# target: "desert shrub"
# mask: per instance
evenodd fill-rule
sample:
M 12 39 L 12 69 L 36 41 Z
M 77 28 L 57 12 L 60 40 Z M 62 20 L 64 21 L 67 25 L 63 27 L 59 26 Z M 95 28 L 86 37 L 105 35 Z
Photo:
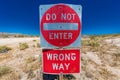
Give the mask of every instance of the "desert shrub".
M 30 63 L 36 61 L 35 57 L 30 57 L 26 59 L 25 58 L 26 63 Z
M 19 43 L 19 46 L 20 50 L 24 50 L 29 47 L 27 43 Z
M 120 51 L 116 52 L 115 56 L 118 57 L 120 57 Z
M 17 35 L 17 37 L 26 37 L 23 35 Z
M 20 74 L 19 74 L 16 72 L 12 72 L 10 73 L 9 73 L 5 75 L 0 77 L 1 79 L 0 80 L 20 80 L 21 79 Z
M 40 43 L 38 43 L 36 44 L 38 48 L 40 47 Z
M 0 76 L 4 75 L 8 73 L 12 72 L 11 68 L 7 66 L 0 66 Z
M 12 55 L 8 53 L 9 54 L 6 54 L 0 55 L 0 62 L 9 58 L 11 58 Z
M 108 80 L 106 79 L 110 80 L 109 77 L 110 76 L 111 76 L 111 78 L 115 75 L 111 74 L 111 72 L 104 68 L 101 68 L 101 71 L 99 72 L 102 76 L 104 79 L 104 80 Z
M 100 45 L 99 42 L 95 41 L 91 41 L 93 40 L 89 41 L 88 42 L 88 46 L 96 47 Z
M 0 46 L 0 53 L 3 53 L 8 51 L 12 49 L 11 48 L 6 46 Z
M 42 57 L 43 56 L 39 55 L 39 62 L 42 63 Z
M 41 67 L 41 63 L 38 61 L 34 61 L 34 62 L 27 64 L 29 63 L 27 63 L 22 66 L 21 65 L 21 70 L 22 68 L 23 72 L 28 73 L 30 69 L 31 70 L 35 70 L 40 68 Z
M 31 46 L 35 47 L 37 46 L 33 45 Z
M 33 40 L 33 42 L 36 42 L 36 40 Z
M 88 40 L 82 40 L 81 44 L 84 46 L 87 46 L 88 44 Z
M 89 46 L 96 47 L 100 45 L 99 42 L 99 40 L 97 36 L 90 36 L 90 41 L 89 39 L 87 45 Z
M 9 35 L 4 35 L 3 38 L 9 38 Z
M 96 39 L 97 36 L 95 35 L 91 35 L 90 38 L 90 39 L 94 40 L 92 39 Z
M 35 75 L 32 69 L 31 68 L 28 72 L 28 77 L 26 78 L 31 79 L 35 77 Z
M 71 74 L 69 75 L 63 75 L 64 80 L 75 80 L 75 77 Z

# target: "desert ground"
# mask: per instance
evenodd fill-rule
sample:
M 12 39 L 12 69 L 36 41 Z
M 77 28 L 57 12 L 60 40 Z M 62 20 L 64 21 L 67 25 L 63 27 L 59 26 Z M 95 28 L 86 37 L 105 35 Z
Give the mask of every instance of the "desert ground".
M 40 69 L 41 65 L 40 57 L 41 53 L 41 49 L 39 45 L 40 43 L 40 39 L 38 38 L 5 38 L 3 39 L 4 38 L 0 39 L 0 46 L 6 46 L 11 48 L 11 50 L 6 52 L 1 53 L 0 56 L 0 65 L 1 67 L 0 67 L 2 70 L 2 67 L 7 67 L 8 69 L 5 70 L 9 70 L 9 69 L 10 67 L 10 71 L 8 71 L 8 74 L 7 71 L 5 71 L 3 72 L 1 69 L 0 75 L 0 80 L 33 80 L 31 79 L 37 75 L 33 74 L 38 72 L 37 71 Z M 20 44 L 24 44 L 25 43 L 29 46 L 24 49 L 22 51 L 20 48 Z M 2 75 L 3 74 L 5 75 Z
M 0 45 L 13 44 L 23 42 L 28 42 L 34 40 L 39 40 L 39 38 L 0 38 Z
M 82 37 L 82 43 L 80 48 L 81 52 L 81 73 L 79 74 L 75 74 L 67 75 L 69 76 L 64 75 L 64 80 L 120 80 L 120 35 L 118 34 L 119 35 L 114 35 L 96 36 L 92 36 Z M 33 38 L 0 38 L 0 49 L 1 47 L 0 52 L 0 80 L 43 80 L 42 72 L 41 67 L 42 63 L 41 56 L 42 54 L 40 45 L 40 39 L 39 37 L 35 37 Z M 4 49 L 6 50 L 3 50 L 3 46 L 9 47 Z M 47 80 L 51 80 L 50 78 Z M 59 79 L 54 79 L 57 80 Z

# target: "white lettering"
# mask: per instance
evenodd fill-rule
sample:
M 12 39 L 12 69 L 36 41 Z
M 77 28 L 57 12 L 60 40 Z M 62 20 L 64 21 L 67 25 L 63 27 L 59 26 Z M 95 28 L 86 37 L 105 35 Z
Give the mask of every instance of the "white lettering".
M 47 55 L 47 59 L 50 60 L 52 60 L 52 54 L 48 53 Z
M 59 35 L 58 37 L 58 34 L 54 34 L 54 38 L 57 39 L 58 39 Z
M 74 20 L 75 19 L 75 15 L 77 14 L 65 13 L 61 13 L 61 20 Z
M 46 20 L 50 20 L 50 14 L 46 14 Z
M 60 69 L 64 70 L 64 67 L 62 63 L 59 65 L 59 70 L 62 70 Z
M 77 14 L 72 14 L 73 21 L 75 19 L 75 15 Z
M 70 63 L 52 63 L 52 66 L 53 70 L 68 70 L 70 65 Z
M 62 39 L 62 33 L 58 33 L 60 34 L 60 39 Z
M 56 20 L 56 14 L 54 12 L 52 15 L 52 20 Z
M 53 70 L 58 70 L 58 64 L 56 63 L 52 63 Z
M 67 64 L 65 63 L 66 70 L 68 70 L 68 69 L 70 65 L 70 63 Z
M 51 14 L 47 13 L 46 16 L 46 20 L 56 20 L 56 14 L 55 13 Z
M 62 12 L 61 16 L 61 20 L 66 20 L 66 14 L 63 14 Z
M 72 55 L 71 60 L 75 61 L 73 60 L 76 60 L 76 55 L 77 54 L 73 53 L 72 52 L 71 57 Z
M 70 60 L 70 56 L 72 55 L 68 54 L 65 54 L 65 60 L 69 60 L 68 61 Z
M 49 33 L 49 39 L 53 40 L 54 38 L 54 40 L 57 39 L 72 39 L 73 35 L 72 33 L 57 33 L 51 32 L 53 33 Z
M 67 39 L 67 33 L 64 33 L 64 39 Z
M 71 61 L 69 60 L 75 61 L 76 59 L 76 54 L 74 53 L 59 53 L 61 54 L 53 53 L 47 53 L 47 59 L 50 60 L 54 60 L 59 61 L 57 60 L 64 61 Z
M 49 33 L 49 39 L 53 39 L 52 34 L 53 33 Z
M 72 39 L 72 33 L 68 33 L 68 39 Z
M 59 60 L 62 61 L 64 60 L 64 54 L 59 54 Z
M 71 14 L 69 12 L 67 15 L 67 20 L 71 20 L 72 18 Z
M 58 60 L 58 54 L 53 54 L 53 60 Z

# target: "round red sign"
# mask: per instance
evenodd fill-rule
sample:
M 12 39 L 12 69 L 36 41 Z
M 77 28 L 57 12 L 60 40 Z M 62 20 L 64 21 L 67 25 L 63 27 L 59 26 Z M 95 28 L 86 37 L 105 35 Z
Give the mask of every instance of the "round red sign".
M 40 26 L 42 34 L 46 41 L 52 45 L 56 46 L 61 47 L 67 46 L 71 44 L 77 39 L 79 35 L 81 30 L 81 26 L 80 19 L 78 15 L 72 8 L 67 5 L 61 4 L 57 4 L 59 5 L 55 5 L 48 9 L 44 14 L 41 20 L 41 22 Z

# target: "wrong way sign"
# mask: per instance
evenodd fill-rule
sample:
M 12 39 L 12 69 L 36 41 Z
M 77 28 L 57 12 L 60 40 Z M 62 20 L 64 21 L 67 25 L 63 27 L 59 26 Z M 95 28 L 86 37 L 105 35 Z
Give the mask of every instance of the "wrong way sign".
M 40 32 L 41 38 L 41 46 L 46 47 L 67 47 L 65 46 L 70 47 L 79 47 L 80 45 L 80 38 L 81 34 L 80 36 L 81 30 L 81 10 L 82 10 L 80 5 L 71 5 L 61 4 L 57 4 L 55 5 L 41 5 L 40 8 L 40 30 L 41 34 Z
M 79 49 L 75 49 L 71 50 L 72 49 L 66 50 L 57 50 L 47 49 L 43 49 L 43 72 L 49 74 L 59 74 L 61 73 L 66 74 L 75 73 L 79 73 L 80 71 L 80 51 Z

